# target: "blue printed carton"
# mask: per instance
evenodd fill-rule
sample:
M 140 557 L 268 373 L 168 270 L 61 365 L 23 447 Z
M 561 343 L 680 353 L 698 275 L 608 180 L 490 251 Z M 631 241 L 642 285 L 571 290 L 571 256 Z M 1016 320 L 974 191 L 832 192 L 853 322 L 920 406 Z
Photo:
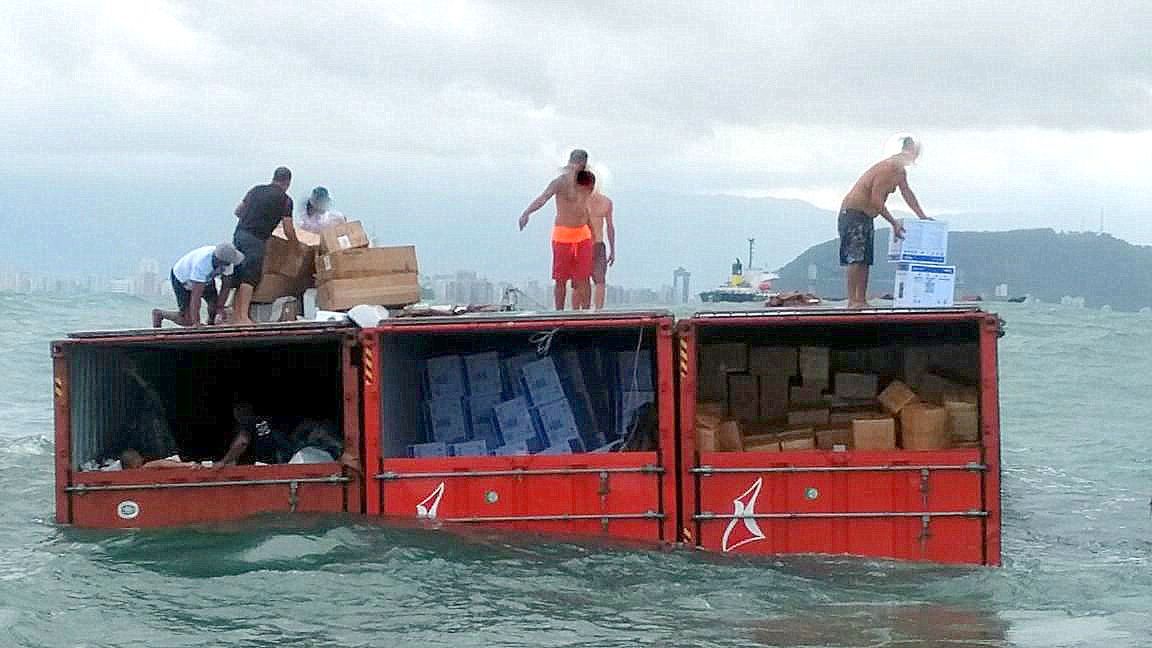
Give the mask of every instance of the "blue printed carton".
M 458 397 L 451 397 L 428 402 L 432 440 L 445 443 L 452 443 L 467 440 L 469 427 L 469 423 L 466 415 L 463 401 Z
M 506 445 L 521 441 L 538 440 L 539 436 L 531 411 L 524 397 L 518 397 L 495 406 L 494 411 L 499 432 Z
M 548 445 L 554 445 L 559 442 L 572 437 L 579 437 L 579 429 L 568 400 L 562 399 L 536 407 L 537 416 Z
M 429 443 L 408 445 L 408 453 L 411 458 L 439 458 L 448 456 L 448 448 L 447 444 L 440 442 L 433 442 Z
M 464 361 L 468 382 L 469 395 L 500 395 L 503 391 L 504 387 L 499 354 L 495 352 L 471 354 L 464 357 Z
M 462 358 L 458 355 L 447 355 L 426 359 L 426 373 L 429 392 L 429 400 L 441 400 L 451 398 L 459 399 L 466 395 L 465 377 Z
M 486 441 L 482 440 L 474 440 L 451 444 L 449 448 L 452 457 L 463 457 L 488 456 L 488 447 Z
M 529 397 L 534 404 L 542 404 L 556 401 L 565 398 L 565 393 L 553 359 L 549 356 L 523 366 L 523 375 Z

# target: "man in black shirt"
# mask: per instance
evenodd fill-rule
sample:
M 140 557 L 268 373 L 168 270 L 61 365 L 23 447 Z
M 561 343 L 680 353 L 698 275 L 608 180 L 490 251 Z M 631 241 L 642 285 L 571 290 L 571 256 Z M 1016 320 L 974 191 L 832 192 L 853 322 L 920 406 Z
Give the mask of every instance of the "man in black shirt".
M 278 224 L 283 224 L 285 236 L 292 242 L 298 241 L 292 219 L 293 200 L 286 194 L 291 182 L 291 171 L 285 167 L 280 167 L 275 170 L 271 184 L 256 186 L 250 189 L 236 209 L 235 214 L 239 219 L 234 235 L 233 245 L 244 254 L 244 262 L 237 267 L 233 276 L 224 282 L 218 299 L 217 312 L 222 312 L 232 289 L 237 288 L 231 323 L 242 325 L 252 324 L 249 313 L 253 291 L 261 280 L 266 242 Z

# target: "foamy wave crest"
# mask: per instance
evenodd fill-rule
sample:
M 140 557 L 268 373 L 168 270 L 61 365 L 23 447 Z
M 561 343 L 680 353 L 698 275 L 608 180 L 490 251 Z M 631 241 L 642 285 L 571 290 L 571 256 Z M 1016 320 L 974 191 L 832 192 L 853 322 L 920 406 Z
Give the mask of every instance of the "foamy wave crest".
M 47 437 L 42 435 L 9 438 L 0 437 L 0 454 L 31 456 L 52 455 L 54 447 L 53 441 Z

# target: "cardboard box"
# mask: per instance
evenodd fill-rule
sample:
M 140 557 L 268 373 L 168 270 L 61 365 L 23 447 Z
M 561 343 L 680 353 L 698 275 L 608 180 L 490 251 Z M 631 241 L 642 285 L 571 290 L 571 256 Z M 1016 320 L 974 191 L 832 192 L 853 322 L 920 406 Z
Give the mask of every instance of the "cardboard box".
M 950 447 L 950 442 L 948 424 L 948 412 L 944 407 L 919 403 L 906 406 L 900 413 L 902 447 L 907 450 L 925 450 L 942 449 Z
M 527 455 L 531 453 L 531 449 L 526 441 L 518 441 L 505 444 L 497 448 L 493 454 L 497 456 L 512 456 Z
M 571 437 L 579 437 L 579 430 L 569 402 L 565 399 L 535 407 L 540 426 L 548 446 L 555 445 Z
M 528 442 L 531 449 L 531 442 L 538 440 L 539 435 L 526 399 L 521 396 L 501 403 L 494 407 L 494 416 L 496 420 L 499 432 L 506 445 L 518 442 Z
M 303 279 L 311 279 L 313 274 L 315 259 L 315 249 L 299 242 L 293 242 L 272 235 L 266 242 L 263 269 L 263 274 L 274 274 Z
M 794 347 L 773 347 L 755 346 L 749 348 L 747 364 L 748 372 L 753 374 L 791 377 L 797 375 L 798 370 L 797 351 Z
M 778 438 L 775 434 L 768 435 L 744 436 L 743 445 L 745 452 L 768 452 L 777 453 L 781 451 L 780 442 Z
M 522 371 L 527 393 L 533 404 L 541 405 L 566 398 L 565 392 L 552 357 L 547 356 L 523 365 Z
M 728 452 L 735 451 L 744 451 L 742 429 L 738 421 L 730 420 L 723 421 L 717 431 L 717 444 L 719 450 Z
M 789 399 L 790 405 L 809 405 L 823 403 L 823 399 L 822 388 L 818 386 L 794 386 L 790 388 Z
M 979 394 L 976 387 L 963 384 L 929 371 L 921 376 L 919 392 L 925 401 L 941 404 L 946 401 L 951 401 L 977 403 Z
M 467 354 L 463 359 L 467 378 L 469 395 L 484 395 L 499 394 L 503 392 L 504 384 L 501 372 L 501 365 L 499 354 L 495 352 Z
M 798 353 L 799 372 L 804 386 L 818 388 L 823 391 L 828 388 L 830 380 L 830 349 L 826 347 L 800 347 Z
M 282 297 L 298 297 L 314 285 L 311 276 L 303 278 L 285 276 L 266 272 L 262 275 L 260 283 L 253 289 L 252 304 L 269 304 Z
M 316 307 L 323 310 L 340 311 L 347 310 L 361 304 L 376 305 L 391 307 L 403 307 L 420 301 L 421 290 L 416 273 L 409 273 L 345 279 L 335 279 L 322 282 L 318 287 L 316 298 Z
M 873 399 L 877 396 L 879 378 L 874 374 L 843 372 L 836 372 L 835 377 L 835 394 L 838 398 L 849 399 Z
M 330 254 L 337 251 L 369 247 L 369 240 L 360 222 L 352 221 L 325 228 L 320 233 L 321 239 L 319 253 L 324 254 Z
M 466 441 L 468 437 L 469 423 L 463 403 L 458 397 L 450 397 L 428 402 L 431 430 L 432 434 L 431 440 L 449 444 Z
M 724 413 L 726 406 L 722 403 L 702 403 L 697 403 L 695 420 L 696 424 L 697 446 L 697 452 L 715 452 L 717 448 L 717 441 L 718 429 L 723 421 Z
M 790 375 L 765 374 L 759 376 L 759 417 L 762 421 L 787 417 L 790 393 Z
M 315 261 L 315 270 L 319 281 L 375 276 L 389 274 L 418 274 L 418 267 L 415 246 L 396 246 L 394 247 L 364 248 L 351 249 L 316 255 Z
M 748 348 L 746 344 L 740 343 L 724 343 L 720 344 L 705 344 L 700 346 L 700 365 L 707 367 L 715 368 L 723 372 L 746 372 L 748 368 Z
M 830 413 L 829 409 L 824 408 L 822 409 L 802 409 L 789 411 L 787 415 L 787 422 L 789 426 L 823 426 L 829 424 Z
M 491 430 L 495 423 L 494 414 L 494 408 L 503 400 L 500 393 L 473 395 L 467 398 L 471 435 L 471 439 L 488 438 L 487 432 Z M 496 444 L 490 444 L 489 448 L 494 448 Z
M 906 406 L 917 401 L 918 398 L 915 392 L 900 380 L 893 380 L 880 394 L 878 399 L 883 407 L 889 414 L 896 415 Z
M 978 408 L 976 404 L 956 401 L 945 401 L 944 406 L 948 414 L 950 439 L 954 442 L 975 442 L 980 440 L 980 430 Z
M 890 235 L 888 257 L 889 262 L 911 262 L 929 264 L 944 264 L 947 258 L 948 238 L 948 226 L 945 221 L 933 220 L 923 220 L 916 218 L 904 218 L 899 220 L 905 231 L 903 240 Z
M 741 421 L 751 421 L 756 420 L 760 417 L 759 400 L 759 376 L 743 373 L 729 373 L 727 377 L 728 385 L 728 416 Z
M 450 444 L 449 449 L 450 455 L 454 457 L 462 457 L 487 456 L 489 451 L 486 440 L 473 440 Z
M 858 407 L 843 409 L 832 410 L 829 417 L 829 425 L 850 427 L 854 420 L 862 418 L 875 418 L 885 416 L 885 412 L 880 408 L 868 406 L 870 407 Z
M 862 418 L 853 421 L 850 438 L 850 445 L 855 450 L 891 450 L 896 448 L 896 420 L 888 416 L 882 418 Z
M 956 266 L 939 266 L 919 264 L 899 263 L 896 270 L 893 306 L 899 308 L 927 308 L 950 307 L 954 304 Z
M 578 436 L 570 436 L 563 439 L 553 441 L 551 444 L 541 450 L 538 454 L 543 455 L 563 455 L 577 453 L 582 453 L 586 451 L 582 439 Z
M 408 446 L 408 453 L 411 458 L 440 458 L 448 456 L 448 448 L 447 444 L 440 442 L 431 442 L 433 443 L 414 444 Z
M 802 450 L 812 450 L 816 449 L 816 439 L 814 434 L 810 432 L 795 432 L 781 435 L 780 442 L 781 451 L 784 452 Z
M 816 433 L 817 447 L 822 450 L 845 451 L 851 447 L 851 429 L 848 427 L 839 427 L 835 428 L 830 428 L 818 429 Z
M 425 362 L 425 371 L 428 388 L 428 400 L 438 400 L 450 398 L 462 398 L 466 393 L 462 357 L 458 355 L 446 355 L 428 358 Z

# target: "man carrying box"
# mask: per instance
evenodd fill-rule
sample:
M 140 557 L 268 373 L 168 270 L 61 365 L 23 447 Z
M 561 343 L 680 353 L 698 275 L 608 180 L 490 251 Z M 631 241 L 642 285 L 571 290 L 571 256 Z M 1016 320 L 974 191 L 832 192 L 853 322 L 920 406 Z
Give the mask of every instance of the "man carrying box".
M 239 220 L 234 235 L 234 246 L 244 254 L 245 260 L 239 267 L 235 277 L 224 281 L 217 303 L 217 311 L 222 313 L 232 289 L 236 288 L 232 323 L 242 325 L 253 325 L 249 315 L 253 291 L 262 279 L 264 255 L 268 239 L 278 224 L 282 225 L 286 239 L 296 244 L 298 240 L 292 219 L 293 201 L 286 193 L 291 183 L 291 171 L 285 167 L 278 167 L 274 173 L 272 183 L 251 188 L 236 209 L 235 214 Z
M 215 246 L 204 246 L 188 252 L 171 268 L 170 277 L 178 307 L 178 311 L 165 311 L 157 308 L 152 311 L 152 326 L 159 329 L 165 320 L 171 321 L 180 326 L 201 326 L 200 309 L 201 298 L 207 304 L 209 324 L 214 322 L 218 306 L 215 280 L 216 276 L 231 276 L 235 266 L 244 262 L 245 257 L 231 243 L 223 243 Z
M 914 163 L 920 154 L 920 144 L 910 136 L 901 137 L 901 152 L 871 166 L 858 180 L 843 201 L 838 219 L 840 242 L 840 264 L 847 267 L 846 278 L 849 308 L 868 308 L 867 287 L 870 267 L 873 263 L 874 218 L 879 214 L 892 225 L 892 236 L 903 238 L 903 228 L 893 217 L 885 205 L 887 197 L 898 187 L 906 203 L 920 219 L 927 219 L 907 181 L 906 167 Z

